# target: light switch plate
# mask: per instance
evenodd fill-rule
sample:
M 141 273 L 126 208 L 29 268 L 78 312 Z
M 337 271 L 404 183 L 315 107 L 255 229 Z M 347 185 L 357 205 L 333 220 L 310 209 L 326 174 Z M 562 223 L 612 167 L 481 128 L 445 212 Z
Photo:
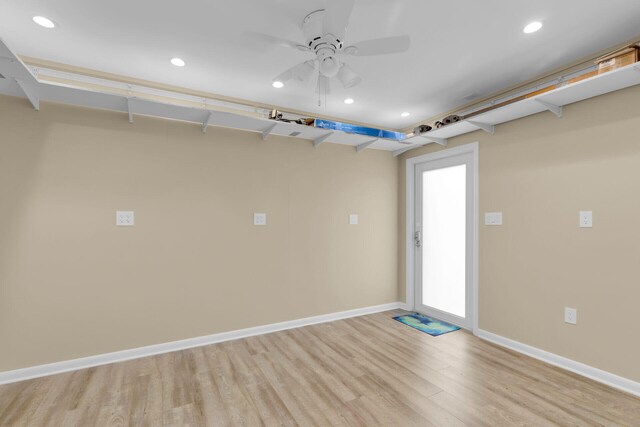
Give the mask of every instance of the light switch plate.
M 503 212 L 489 212 L 485 213 L 485 225 L 496 226 L 500 226 L 503 224 L 502 213 Z
M 132 211 L 116 211 L 116 225 L 119 226 L 134 226 L 134 212 Z
M 582 228 L 593 228 L 592 211 L 580 211 L 579 214 L 579 227 Z
M 565 308 L 565 323 L 572 324 L 577 324 L 577 309 L 566 307 Z
M 267 214 L 265 213 L 254 213 L 254 225 L 259 226 L 266 226 L 267 224 Z
M 352 225 L 358 225 L 358 215 L 356 214 L 350 214 L 349 217 L 349 224 Z

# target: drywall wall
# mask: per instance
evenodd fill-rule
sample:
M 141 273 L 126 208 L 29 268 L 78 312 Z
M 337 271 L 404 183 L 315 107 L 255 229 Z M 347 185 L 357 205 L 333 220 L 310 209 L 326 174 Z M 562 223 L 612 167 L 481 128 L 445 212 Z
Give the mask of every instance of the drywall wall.
M 476 141 L 480 142 L 480 217 L 486 212 L 503 211 L 505 224 L 499 228 L 480 225 L 479 327 L 485 330 L 640 382 L 640 323 L 637 318 L 640 287 L 638 268 L 640 261 L 640 228 L 636 222 L 640 215 L 640 87 L 635 87 L 564 107 L 564 118 L 559 119 L 549 112 L 499 125 L 494 136 L 480 131 L 450 140 L 450 147 Z M 399 292 L 403 301 L 405 293 L 405 159 L 441 149 L 432 145 L 402 155 L 399 178 Z M 594 227 L 590 229 L 578 228 L 578 212 L 582 210 L 592 210 Z M 578 308 L 578 323 L 574 326 L 563 323 L 564 306 Z
M 397 211 L 398 163 L 389 152 L 367 150 L 357 154 L 353 147 L 325 144 L 314 150 L 311 142 L 291 138 L 271 137 L 265 143 L 258 134 L 210 127 L 205 135 L 197 125 L 139 117 L 131 125 L 124 114 L 45 103 L 38 113 L 23 99 L 0 96 L 0 372 L 24 367 L 294 319 L 397 301 Z M 135 227 L 115 227 L 115 210 L 135 210 Z M 253 212 L 268 213 L 267 227 L 253 226 Z M 359 213 L 359 226 L 349 226 L 347 215 Z

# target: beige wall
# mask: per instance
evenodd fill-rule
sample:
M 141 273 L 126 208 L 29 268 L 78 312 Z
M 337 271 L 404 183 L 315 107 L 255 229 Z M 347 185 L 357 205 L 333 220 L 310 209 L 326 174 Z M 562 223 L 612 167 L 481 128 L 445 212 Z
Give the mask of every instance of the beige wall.
M 397 301 L 397 211 L 398 163 L 389 152 L 369 150 L 356 154 L 353 147 L 325 144 L 315 150 L 309 141 L 271 136 L 266 143 L 256 134 L 210 127 L 205 135 L 197 125 L 138 117 L 132 126 L 122 114 L 45 103 L 37 113 L 24 100 L 0 96 L 0 371 L 7 370 L 304 317 Z M 136 227 L 126 228 L 114 226 L 116 210 L 135 210 Z M 252 226 L 253 212 L 268 212 L 268 227 Z M 360 214 L 360 226 L 348 226 L 348 213 Z
M 479 323 L 480 328 L 640 382 L 640 322 L 638 318 L 640 299 L 640 227 L 636 222 L 640 216 L 640 86 L 565 107 L 563 119 L 559 119 L 550 113 L 544 113 L 498 126 L 495 136 L 479 132 L 452 139 L 450 147 L 480 140 L 480 216 L 489 211 L 503 211 L 504 227 L 480 227 Z M 433 146 L 409 152 L 401 158 L 399 199 L 399 292 L 403 300 L 405 292 L 404 250 L 405 192 L 405 159 L 439 149 Z M 579 210 L 593 210 L 594 229 L 578 229 Z M 574 326 L 563 323 L 564 306 L 578 308 L 578 324 Z
M 47 104 L 37 113 L 23 100 L 0 96 L 0 371 L 404 299 L 404 159 L 438 149 L 432 146 L 404 154 L 399 163 L 386 152 L 368 150 L 357 155 L 352 148 L 329 144 L 313 149 L 308 141 L 274 137 L 265 143 L 255 134 L 212 128 L 204 136 L 196 125 L 138 117 L 132 126 L 122 114 Z M 640 233 L 633 221 L 640 216 L 640 86 L 566 107 L 563 119 L 545 113 L 498 126 L 495 137 L 481 131 L 451 140 L 450 147 L 480 140 L 480 211 L 504 211 L 505 223 L 503 227 L 480 227 L 480 328 L 639 381 L 640 327 L 636 314 L 640 296 Z M 113 225 L 115 209 L 136 210 L 136 228 L 118 228 Z M 594 229 L 577 228 L 578 210 L 594 210 Z M 578 308 L 578 326 L 563 323 L 563 306 Z M 251 226 L 253 211 L 268 212 L 268 227 Z M 360 226 L 347 226 L 347 214 L 360 213 Z

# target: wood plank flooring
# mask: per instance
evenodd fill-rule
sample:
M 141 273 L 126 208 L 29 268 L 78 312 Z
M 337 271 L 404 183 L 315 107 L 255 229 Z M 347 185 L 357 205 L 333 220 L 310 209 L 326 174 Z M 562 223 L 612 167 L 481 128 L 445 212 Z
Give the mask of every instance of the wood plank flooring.
M 286 331 L 11 384 L 0 387 L 0 426 L 346 426 L 503 426 L 519 425 L 542 426 L 640 426 L 640 399 L 576 375 L 488 343 L 460 330 L 435 338 L 390 319 L 396 312 L 387 312 Z

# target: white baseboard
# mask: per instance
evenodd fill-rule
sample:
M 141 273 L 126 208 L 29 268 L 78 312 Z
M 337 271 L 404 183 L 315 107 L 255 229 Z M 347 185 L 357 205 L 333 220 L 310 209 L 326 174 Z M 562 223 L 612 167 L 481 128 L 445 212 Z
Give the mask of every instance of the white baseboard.
M 399 303 L 400 307 L 398 307 L 406 311 L 415 311 L 413 307 L 410 305 L 406 303 Z
M 550 364 L 578 374 L 596 381 L 637 396 L 640 396 L 640 383 L 602 370 L 531 346 L 480 329 L 476 332 L 478 337 L 503 347 L 507 348 Z
M 0 372 L 0 384 L 6 384 L 56 374 L 103 365 L 202 346 L 264 334 L 311 325 L 370 314 L 397 309 L 405 307 L 403 303 L 397 302 L 310 317 L 216 334 L 176 341 L 92 356 L 3 372 Z

